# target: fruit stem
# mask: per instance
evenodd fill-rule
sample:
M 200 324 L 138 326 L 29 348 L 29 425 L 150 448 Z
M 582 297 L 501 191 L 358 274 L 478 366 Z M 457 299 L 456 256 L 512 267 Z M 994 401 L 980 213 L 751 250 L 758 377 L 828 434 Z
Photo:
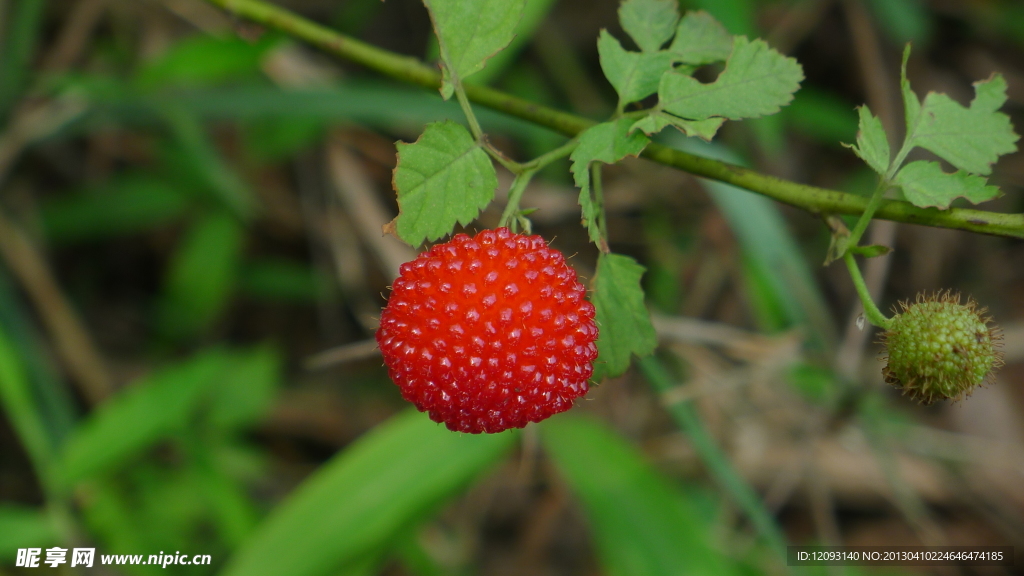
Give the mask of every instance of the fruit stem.
M 874 302 L 852 253 L 846 252 L 843 257 L 858 295 L 864 308 L 865 318 L 874 325 L 887 330 L 891 327 L 891 319 L 887 318 L 878 308 Z
M 478 121 L 473 112 L 461 81 L 456 81 L 455 93 L 460 106 L 469 124 L 470 130 L 476 141 L 482 144 L 484 140 L 483 133 Z
M 846 255 L 848 248 L 858 246 L 859 242 L 872 219 L 874 214 L 880 205 L 885 192 L 890 186 L 889 181 L 884 178 L 880 178 L 879 182 L 868 203 L 847 240 L 846 243 L 847 248 L 842 251 Z
M 522 195 L 533 176 L 536 172 L 536 168 L 519 173 L 515 178 L 510 188 L 508 195 L 508 200 L 499 222 L 499 227 L 509 227 L 518 212 Z
M 579 142 L 578 136 L 572 138 L 564 144 L 521 165 L 524 170 L 533 170 L 537 171 L 545 167 L 554 161 L 569 155 L 575 150 Z

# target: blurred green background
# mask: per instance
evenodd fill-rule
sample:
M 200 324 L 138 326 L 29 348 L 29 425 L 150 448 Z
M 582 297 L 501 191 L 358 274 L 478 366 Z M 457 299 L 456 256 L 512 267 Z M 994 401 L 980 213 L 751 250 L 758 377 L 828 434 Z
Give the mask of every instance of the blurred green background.
M 662 346 L 625 376 L 599 384 L 570 412 L 524 430 L 489 436 L 455 435 L 408 408 L 383 369 L 372 338 L 390 280 L 415 252 L 379 230 L 397 212 L 391 182 L 396 140 L 413 140 L 428 121 L 462 118 L 457 105 L 427 91 L 393 83 L 197 0 L 0 0 L 0 574 L 14 574 L 18 548 L 91 547 L 100 555 L 210 554 L 205 566 L 118 565 L 84 571 L 97 574 L 482 575 L 863 574 L 881 570 L 786 568 L 785 544 L 1012 545 L 1024 551 L 1024 242 L 879 222 L 869 236 L 896 249 L 865 269 L 884 309 L 919 292 L 954 287 L 986 305 L 1004 328 L 1006 365 L 993 384 L 960 403 L 920 408 L 883 384 L 873 334 L 857 328 L 858 304 L 846 271 L 822 266 L 830 236 L 820 219 L 749 193 L 636 159 L 608 168 L 605 178 L 610 244 L 648 267 L 644 282 Z M 734 33 L 762 37 L 803 64 L 807 79 L 792 105 L 777 116 L 727 125 L 713 146 L 666 134 L 662 142 L 808 184 L 868 195 L 874 177 L 841 143 L 855 140 L 857 105 L 868 103 L 892 132 L 901 130 L 897 67 L 904 42 L 915 43 L 909 75 L 919 94 L 935 89 L 967 103 L 973 82 L 1000 71 L 1010 84 L 1006 112 L 1024 127 L 1024 3 L 1005 0 L 681 0 L 681 9 L 707 9 Z M 472 80 L 590 118 L 611 112 L 615 94 L 600 73 L 595 46 L 600 28 L 620 34 L 614 0 L 530 0 L 517 39 Z M 418 0 L 279 0 L 277 5 L 386 49 L 431 61 L 437 57 L 426 11 Z M 550 167 L 524 194 L 535 228 L 589 278 L 597 255 L 581 227 L 567 161 Z M 561 144 L 563 137 L 513 118 L 478 108 L 482 128 L 511 156 L 524 160 Z M 985 209 L 1024 212 L 1024 153 L 1002 159 L 991 178 L 1006 194 Z M 472 229 L 496 226 L 503 202 L 499 198 Z M 993 568 L 983 574 L 1023 573 L 1017 568 Z M 77 573 L 66 564 L 46 573 Z

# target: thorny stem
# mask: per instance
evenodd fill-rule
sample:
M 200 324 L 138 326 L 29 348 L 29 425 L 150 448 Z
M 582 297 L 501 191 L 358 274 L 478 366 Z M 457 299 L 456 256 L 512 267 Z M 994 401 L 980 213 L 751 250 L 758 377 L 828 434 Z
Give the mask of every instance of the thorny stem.
M 852 253 L 846 252 L 843 257 L 858 295 L 863 305 L 866 319 L 874 325 L 887 330 L 891 327 L 891 319 L 887 318 L 878 308 L 874 302 Z
M 346 36 L 261 0 L 206 0 L 239 16 L 282 31 L 340 57 L 365 66 L 387 76 L 406 82 L 436 89 L 441 85 L 441 76 L 436 69 L 413 58 L 393 53 Z M 805 185 L 773 177 L 731 164 L 694 155 L 652 143 L 643 152 L 642 156 L 659 163 L 675 167 L 696 175 L 727 183 L 815 213 L 861 215 L 867 207 L 869 200 L 857 195 Z M 1009 214 L 959 208 L 944 210 L 916 207 L 905 201 L 882 199 L 874 215 L 881 219 L 1024 239 L 1024 214 Z M 467 85 L 464 90 L 468 100 L 532 122 L 573 137 L 594 124 L 592 120 L 556 110 L 481 85 Z

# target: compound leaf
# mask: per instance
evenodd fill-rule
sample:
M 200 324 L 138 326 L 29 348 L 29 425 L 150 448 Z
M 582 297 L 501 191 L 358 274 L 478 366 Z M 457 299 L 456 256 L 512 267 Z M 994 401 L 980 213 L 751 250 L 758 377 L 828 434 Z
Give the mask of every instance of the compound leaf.
M 430 123 L 415 143 L 397 143 L 398 162 L 393 175 L 394 186 L 397 191 L 400 213 L 391 226 L 402 240 L 414 246 L 422 244 L 424 240 L 435 240 L 449 233 L 457 223 L 468 224 L 492 199 L 498 184 L 496 173 L 491 160 L 475 141 L 466 128 L 452 121 Z
M 707 84 L 702 83 L 690 76 L 675 72 L 663 74 L 659 88 L 659 107 L 685 119 L 700 120 L 715 116 L 731 119 L 753 118 L 773 114 L 779 111 L 780 107 L 789 103 L 803 78 L 802 68 L 795 59 L 784 56 L 771 48 L 762 40 L 751 41 L 744 37 L 734 37 L 733 49 L 724 70 L 715 82 Z
M 614 163 L 626 157 L 639 155 L 650 141 L 644 133 L 638 131 L 629 133 L 633 120 L 626 118 L 621 118 L 614 121 L 602 123 L 589 128 L 580 135 L 579 144 L 570 157 L 572 163 L 571 167 L 576 185 L 581 189 L 580 202 L 592 241 L 599 243 L 600 233 L 597 225 L 598 211 L 591 197 L 589 168 L 591 163 L 597 161 L 609 164 Z
M 991 166 L 1001 155 L 1014 152 L 1019 135 L 1015 134 L 1009 116 L 996 111 L 1006 102 L 1006 80 L 999 74 L 987 80 L 975 83 L 975 97 L 969 107 L 964 107 L 945 94 L 929 93 L 925 98 L 915 119 L 908 117 L 908 145 L 921 147 L 933 152 L 957 168 L 985 176 L 991 172 Z
M 598 42 L 598 49 L 602 70 L 619 95 L 619 107 L 637 101 L 657 92 L 661 76 L 672 67 L 673 55 L 665 51 L 643 52 L 633 52 L 625 50 L 616 38 L 602 29 Z
M 602 252 L 598 260 L 592 300 L 596 309 L 596 318 L 600 332 L 597 343 L 599 355 L 595 365 L 595 379 L 620 375 L 629 367 L 631 355 L 644 356 L 652 353 L 657 345 L 657 337 L 644 301 L 644 292 L 639 284 L 645 268 L 628 256 Z
M 866 106 L 862 106 L 858 108 L 859 114 L 859 129 L 857 135 L 856 144 L 852 146 L 853 151 L 871 167 L 877 173 L 884 176 L 889 168 L 890 160 L 890 149 L 884 129 L 879 118 L 875 117 Z
M 988 185 L 985 179 L 962 170 L 952 173 L 945 173 L 938 162 L 928 161 L 915 161 L 904 166 L 895 177 L 893 182 L 901 187 L 906 200 L 919 207 L 936 207 L 945 210 L 955 198 L 963 197 L 975 204 L 998 197 L 1001 193 L 997 187 Z
M 487 59 L 510 44 L 513 38 L 515 29 L 524 11 L 526 0 L 425 0 L 439 43 L 442 59 L 445 63 L 441 94 L 446 100 L 454 93 L 455 84 L 484 68 Z
M 644 52 L 655 52 L 672 37 L 679 17 L 678 12 L 678 4 L 676 0 L 627 0 L 619 7 L 619 18 L 623 28 Z
M 713 17 L 705 11 L 686 12 L 678 25 L 675 36 L 668 50 L 676 60 L 687 64 L 700 65 L 724 61 L 728 58 L 733 48 L 733 36 Z

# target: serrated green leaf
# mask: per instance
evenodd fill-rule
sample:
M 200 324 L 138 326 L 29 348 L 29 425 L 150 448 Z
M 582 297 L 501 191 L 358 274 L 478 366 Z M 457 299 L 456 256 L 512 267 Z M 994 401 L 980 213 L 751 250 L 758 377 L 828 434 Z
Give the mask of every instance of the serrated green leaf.
M 673 35 L 679 17 L 678 10 L 678 2 L 674 0 L 624 0 L 619 9 L 619 19 L 623 28 L 644 52 L 651 52 L 659 50 Z
M 320 468 L 270 514 L 221 572 L 222 576 L 324 576 L 335 573 L 343 565 L 360 559 L 392 541 L 417 520 L 458 491 L 502 457 L 512 448 L 518 436 L 515 432 L 473 435 L 453 433 L 430 421 L 426 415 L 410 410 L 391 419 L 374 429 Z
M 1002 75 L 995 75 L 991 79 L 974 84 L 976 96 L 967 109 L 946 95 L 932 92 L 925 97 L 919 113 L 908 132 L 908 145 L 922 147 L 936 154 L 957 168 L 978 174 L 987 175 L 1000 155 L 1011 153 L 1017 150 L 1015 143 L 1020 137 L 1014 133 L 1009 116 L 996 111 L 1006 102 L 1006 83 Z
M 710 141 L 724 122 L 724 118 L 719 117 L 700 120 L 687 120 L 665 113 L 655 111 L 632 124 L 630 130 L 641 130 L 649 136 L 659 132 L 665 127 L 670 125 L 674 126 L 688 136 L 701 138 L 706 141 Z
M 928 161 L 915 161 L 904 166 L 895 176 L 894 183 L 902 188 L 905 199 L 919 207 L 936 207 L 945 210 L 955 198 L 963 197 L 975 204 L 998 197 L 1001 193 L 997 187 L 988 185 L 985 179 L 962 170 L 952 173 L 945 173 L 938 162 Z
M 579 499 L 586 514 L 604 574 L 615 576 L 722 575 L 735 573 L 734 568 L 712 541 L 711 519 L 703 517 L 694 499 L 648 464 L 638 449 L 595 419 L 568 414 L 545 421 L 541 426 L 541 440 L 575 497 Z
M 440 47 L 442 59 L 445 63 L 441 94 L 446 100 L 453 94 L 456 83 L 464 80 L 484 67 L 488 58 L 509 45 L 513 38 L 515 29 L 523 13 L 527 0 L 424 0 L 430 14 Z
M 673 55 L 666 51 L 644 52 L 633 52 L 625 50 L 616 38 L 606 31 L 602 29 L 598 42 L 598 49 L 602 70 L 619 95 L 619 107 L 632 102 L 637 101 L 657 92 L 661 75 L 672 68 Z
M 729 57 L 733 48 L 733 37 L 715 18 L 705 11 L 686 12 L 678 25 L 675 36 L 668 50 L 674 56 L 677 61 L 693 65 L 701 65 L 724 61 Z
M 451 232 L 457 222 L 464 225 L 472 221 L 491 200 L 498 185 L 496 173 L 490 159 L 465 127 L 452 121 L 430 123 L 415 143 L 397 143 L 398 162 L 393 175 L 400 211 L 394 223 L 398 236 L 411 245 L 418 246 L 426 240 L 433 241 Z
M 903 54 L 901 66 L 901 91 L 904 107 L 906 130 L 906 134 L 912 134 L 914 126 L 920 113 L 920 101 L 911 88 L 906 74 L 907 66 L 911 52 L 911 45 L 908 43 L 905 47 Z
M 592 162 L 598 161 L 608 164 L 614 163 L 626 157 L 639 155 L 650 141 L 644 133 L 638 131 L 629 133 L 633 120 L 626 118 L 620 118 L 614 121 L 602 123 L 589 128 L 579 135 L 579 144 L 570 156 L 572 162 L 571 169 L 576 184 L 581 190 L 579 203 L 583 209 L 583 217 L 586 221 L 591 241 L 599 243 L 600 233 L 597 225 L 598 213 L 591 196 L 589 167 Z
M 698 120 L 716 116 L 732 119 L 753 118 L 773 114 L 791 101 L 803 78 L 802 68 L 795 59 L 784 56 L 771 48 L 762 40 L 749 41 L 744 37 L 735 37 L 732 51 L 725 68 L 714 83 L 704 84 L 690 76 L 674 72 L 663 74 L 659 88 L 659 107 L 685 119 Z
M 889 146 L 886 134 L 879 118 L 873 116 L 867 106 L 858 107 L 859 123 L 856 144 L 852 146 L 853 151 L 871 167 L 877 173 L 884 176 L 888 170 L 891 159 Z
M 595 363 L 595 379 L 618 376 L 628 369 L 632 354 L 643 357 L 653 352 L 657 345 L 657 337 L 644 301 L 644 294 L 640 282 L 645 268 L 628 256 L 603 252 L 599 257 L 594 282 L 592 300 L 595 307 L 599 333 L 597 344 L 599 355 Z

